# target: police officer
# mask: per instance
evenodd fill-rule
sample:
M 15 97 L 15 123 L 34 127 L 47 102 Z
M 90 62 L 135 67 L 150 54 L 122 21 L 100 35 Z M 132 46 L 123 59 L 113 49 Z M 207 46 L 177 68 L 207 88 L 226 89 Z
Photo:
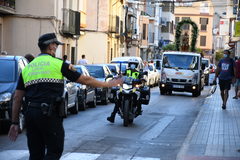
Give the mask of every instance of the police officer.
M 126 75 L 128 77 L 132 77 L 134 79 L 139 81 L 140 82 L 142 81 L 140 80 L 143 74 L 141 73 L 137 70 L 138 62 L 133 61 L 129 61 L 128 64 L 128 68 L 125 73 L 124 75 Z M 119 110 L 117 105 L 115 104 L 113 111 L 109 117 L 107 117 L 107 119 L 109 122 L 114 123 L 116 114 L 118 111 Z M 141 104 L 138 104 L 137 107 L 137 115 L 141 115 L 142 111 L 142 109 Z
M 55 57 L 55 53 L 57 49 L 58 45 L 62 45 L 62 43 L 58 41 L 54 33 L 48 33 L 39 37 L 38 41 L 38 45 L 41 51 L 41 53 L 29 64 L 24 68 L 19 78 L 18 85 L 13 100 L 12 123 L 8 135 L 11 141 L 15 141 L 17 138 L 19 130 L 19 114 L 23 99 L 25 95 L 26 109 L 25 118 L 26 122 L 27 142 L 30 154 L 30 160 L 59 160 L 63 151 L 64 141 L 63 119 L 59 114 L 60 102 L 56 100 L 63 95 L 64 85 L 64 77 L 66 77 L 72 81 L 96 87 L 112 87 L 122 83 L 122 79 L 116 79 L 109 82 L 103 82 L 95 80 L 94 78 L 82 75 L 72 69 L 72 66 Z

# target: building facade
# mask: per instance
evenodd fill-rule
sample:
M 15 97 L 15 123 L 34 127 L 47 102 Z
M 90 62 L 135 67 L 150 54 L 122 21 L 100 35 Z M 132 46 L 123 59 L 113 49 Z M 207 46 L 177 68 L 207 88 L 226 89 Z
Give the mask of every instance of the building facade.
M 14 11 L 5 15 L 1 20 L 1 27 L 2 25 L 1 34 L 1 50 L 4 50 L 13 55 L 24 55 L 30 53 L 36 55 L 40 52 L 37 45 L 39 36 L 46 33 L 55 32 L 59 40 L 65 43 L 65 45 L 59 47 L 57 51 L 56 56 L 61 58 L 64 54 L 68 55 L 68 59 L 73 63 L 76 63 L 77 57 L 77 45 L 76 40 L 80 34 L 80 25 L 84 26 L 80 20 L 82 18 L 84 21 L 84 16 L 81 11 L 83 7 L 81 2 L 85 2 L 85 0 L 60 1 L 56 0 L 28 1 L 30 0 L 19 0 L 15 2 Z M 0 4 L 1 8 L 5 7 Z
M 184 3 L 178 2 L 180 3 L 175 3 L 175 21 L 176 25 L 182 20 L 186 19 L 190 19 L 197 24 L 199 30 L 199 34 L 196 47 L 201 49 L 204 53 L 206 55 L 210 55 L 212 54 L 213 44 L 213 32 L 212 34 L 213 26 L 213 20 L 214 10 L 212 4 L 210 0 L 206 0 L 208 1 L 200 2 L 194 2 Z M 184 25 L 182 29 L 183 29 L 182 34 L 186 34 L 189 38 L 188 38 L 190 41 L 191 37 L 191 26 L 187 24 L 185 25 Z

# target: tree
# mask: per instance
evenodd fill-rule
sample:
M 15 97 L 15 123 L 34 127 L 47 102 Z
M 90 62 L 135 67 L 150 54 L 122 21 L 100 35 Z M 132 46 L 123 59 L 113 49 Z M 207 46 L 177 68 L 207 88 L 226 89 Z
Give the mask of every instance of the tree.
M 167 44 L 167 45 L 161 48 L 165 51 L 176 51 L 176 47 L 175 43 L 171 44 Z
M 215 53 L 216 55 L 215 59 L 217 62 L 221 59 L 223 58 L 223 52 L 225 51 L 222 50 L 220 50 Z

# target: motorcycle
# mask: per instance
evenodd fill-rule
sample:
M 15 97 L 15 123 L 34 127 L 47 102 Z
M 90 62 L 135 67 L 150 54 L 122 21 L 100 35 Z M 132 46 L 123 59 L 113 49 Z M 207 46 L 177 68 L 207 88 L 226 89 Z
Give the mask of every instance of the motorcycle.
M 140 108 L 142 104 L 148 104 L 150 99 L 150 88 L 146 86 L 143 86 L 141 80 L 137 80 L 132 78 L 133 77 L 124 77 L 124 81 L 122 86 L 120 86 L 116 93 L 116 100 L 115 102 L 119 109 L 118 113 L 123 120 L 123 124 L 126 128 L 129 124 L 132 124 L 134 119 L 135 118 L 139 115 L 140 115 L 138 108 Z

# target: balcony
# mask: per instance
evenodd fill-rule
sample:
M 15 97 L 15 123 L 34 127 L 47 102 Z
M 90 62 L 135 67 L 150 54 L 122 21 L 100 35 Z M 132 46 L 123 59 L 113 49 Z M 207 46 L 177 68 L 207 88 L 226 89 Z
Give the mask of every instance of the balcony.
M 0 14 L 14 14 L 15 12 L 15 0 L 0 0 Z
M 68 9 L 63 9 L 63 18 L 62 29 L 62 33 L 67 36 L 80 35 L 80 12 L 75 11 Z
M 112 33 L 119 34 L 120 21 L 120 17 L 115 15 L 111 15 L 110 18 L 109 32 Z

